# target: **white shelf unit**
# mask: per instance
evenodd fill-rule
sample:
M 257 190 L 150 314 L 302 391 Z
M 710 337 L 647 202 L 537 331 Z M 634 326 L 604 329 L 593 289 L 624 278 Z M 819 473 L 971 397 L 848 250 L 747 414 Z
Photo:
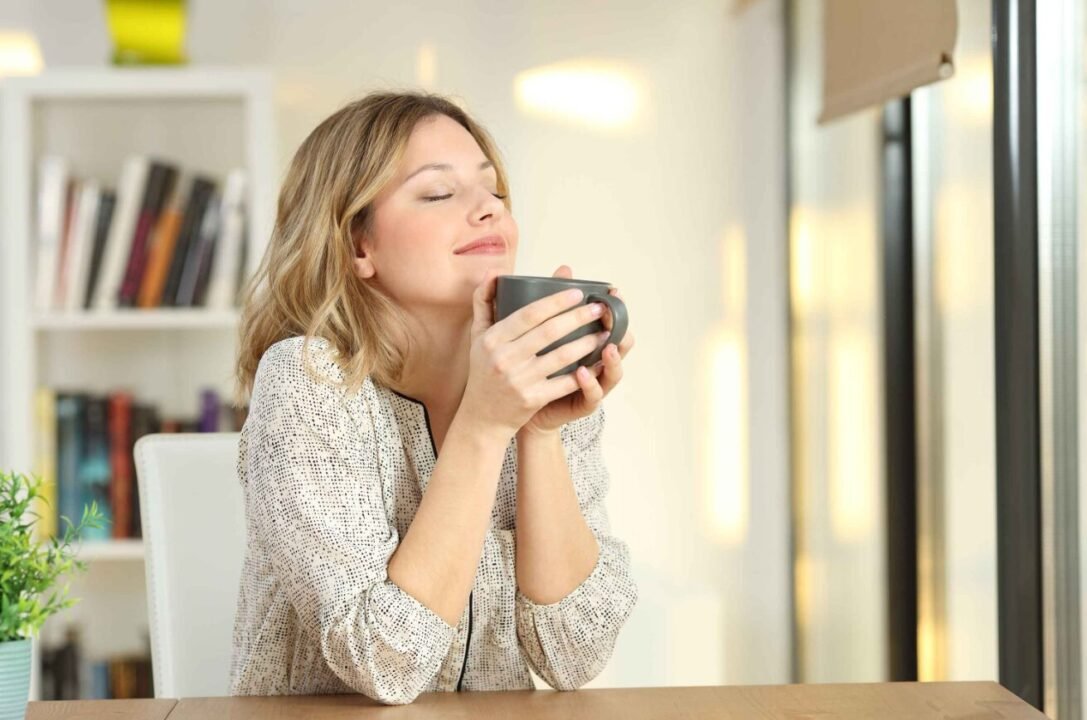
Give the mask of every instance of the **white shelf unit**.
M 274 156 L 273 85 L 270 73 L 258 68 L 53 69 L 37 77 L 5 79 L 0 85 L 0 468 L 31 471 L 35 463 L 33 395 L 38 385 L 103 393 L 122 388 L 131 391 L 138 401 L 155 403 L 165 417 L 196 417 L 201 388 L 214 387 L 225 400 L 231 397 L 238 312 L 172 308 L 35 314 L 34 310 L 37 162 L 44 153 L 66 156 L 73 173 L 116 187 L 125 157 L 139 153 L 174 161 L 183 171 L 199 171 L 224 180 L 228 171 L 239 166 L 247 171 L 247 275 L 251 275 L 261 256 L 273 222 L 277 164 Z M 83 543 L 78 556 L 88 562 L 88 572 L 73 579 L 70 592 L 80 603 L 45 623 L 40 641 L 57 642 L 68 624 L 79 625 L 86 659 L 143 651 L 148 630 L 142 542 L 137 539 Z M 35 643 L 31 698 L 40 698 L 39 643 Z

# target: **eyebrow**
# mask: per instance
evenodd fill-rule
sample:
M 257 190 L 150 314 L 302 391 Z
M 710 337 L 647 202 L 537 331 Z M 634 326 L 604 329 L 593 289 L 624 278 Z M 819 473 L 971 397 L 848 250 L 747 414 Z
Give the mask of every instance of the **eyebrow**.
M 454 169 L 452 165 L 445 163 L 429 163 L 423 165 L 407 176 L 401 184 L 405 184 L 412 178 L 422 172 L 429 170 L 450 171 Z M 478 169 L 483 170 L 493 166 L 492 160 L 486 160 L 479 165 Z

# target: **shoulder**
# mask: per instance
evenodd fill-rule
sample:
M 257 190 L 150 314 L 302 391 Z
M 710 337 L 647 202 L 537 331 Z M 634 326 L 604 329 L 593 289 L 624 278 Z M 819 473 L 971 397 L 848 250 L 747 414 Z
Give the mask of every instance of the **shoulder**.
M 348 399 L 343 372 L 337 361 L 337 351 L 325 338 L 296 336 L 281 340 L 270 346 L 261 357 L 255 376 L 251 406 L 273 405 L 283 408 L 307 408 L 313 411 L 331 410 L 335 407 L 343 407 Z
M 349 393 L 344 381 L 344 374 L 338 363 L 336 350 L 329 341 L 322 338 L 296 336 L 281 340 L 270 346 L 261 357 L 255 377 L 247 424 L 285 431 L 315 431 L 324 436 L 346 438 L 355 444 L 358 433 L 367 434 L 371 424 L 368 410 L 372 404 L 373 384 L 369 376 L 358 391 Z
M 273 377 L 282 381 L 296 380 L 300 382 L 316 382 L 325 381 L 336 383 L 343 381 L 343 373 L 336 361 L 336 351 L 326 339 L 318 337 L 293 336 L 279 341 L 270 346 L 261 357 L 256 374 L 257 379 L 267 379 Z M 307 362 L 312 373 L 307 372 Z

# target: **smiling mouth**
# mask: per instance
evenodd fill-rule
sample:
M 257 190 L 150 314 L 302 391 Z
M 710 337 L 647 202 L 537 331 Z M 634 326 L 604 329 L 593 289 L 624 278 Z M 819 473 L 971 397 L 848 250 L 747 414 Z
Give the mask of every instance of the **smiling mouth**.
M 489 254 L 504 252 L 505 248 L 505 243 L 500 237 L 489 237 L 475 241 L 464 247 L 455 251 L 455 254 L 464 254 L 480 252 L 485 252 Z

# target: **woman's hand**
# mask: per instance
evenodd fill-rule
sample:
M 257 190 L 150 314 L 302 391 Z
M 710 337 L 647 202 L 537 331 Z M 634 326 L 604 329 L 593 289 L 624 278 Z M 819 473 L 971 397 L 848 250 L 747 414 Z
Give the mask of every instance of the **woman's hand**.
M 523 426 L 520 432 L 533 433 L 546 433 L 555 431 L 564 424 L 591 414 L 623 377 L 622 361 L 634 345 L 634 336 L 628 330 L 617 347 L 613 342 L 606 347 L 601 360 L 591 370 L 579 366 L 573 375 L 577 381 L 580 391 L 552 401 L 535 413 L 531 419 Z M 572 269 L 563 264 L 552 276 L 572 278 Z M 602 321 L 607 329 L 611 331 L 612 321 L 610 313 L 605 312 Z M 613 287 L 609 293 L 621 299 L 619 291 Z
M 497 271 L 490 271 L 474 293 L 469 375 L 457 416 L 487 432 L 495 430 L 511 438 L 542 410 L 557 400 L 576 393 L 587 385 L 590 392 L 601 387 L 590 372 L 587 377 L 571 373 L 548 379 L 554 373 L 588 355 L 598 347 L 604 336 L 591 334 L 567 343 L 539 357 L 537 353 L 579 328 L 608 314 L 603 303 L 581 304 L 585 296 L 580 290 L 560 292 L 530 303 L 498 322 L 494 322 L 493 302 L 495 297 Z M 539 417 L 533 428 L 542 428 L 568 414 L 561 411 L 560 403 Z M 615 358 L 603 362 L 609 390 L 617 380 Z M 570 277 L 570 269 L 563 267 L 555 276 Z

